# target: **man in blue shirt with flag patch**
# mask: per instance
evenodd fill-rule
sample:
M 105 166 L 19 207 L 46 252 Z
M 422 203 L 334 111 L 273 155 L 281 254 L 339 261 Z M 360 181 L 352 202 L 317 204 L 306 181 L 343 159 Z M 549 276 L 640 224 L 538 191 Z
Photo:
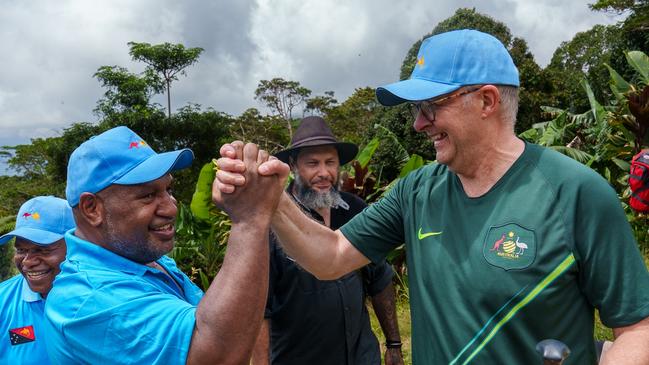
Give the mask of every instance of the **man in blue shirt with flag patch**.
M 193 159 L 192 151 L 187 149 L 157 154 L 142 138 L 126 127 L 116 127 L 86 141 L 72 153 L 68 166 L 66 195 L 78 227 L 65 233 L 68 254 L 49 296 L 45 310 L 50 358 L 57 364 L 186 364 L 241 363 L 248 361 L 262 321 L 268 285 L 268 238 L 271 215 L 279 200 L 288 172 L 286 167 L 283 177 L 261 178 L 252 174 L 246 176 L 250 190 L 234 195 L 226 211 L 233 221 L 227 249 L 221 270 L 205 294 L 190 281 L 165 254 L 173 249 L 177 206 L 171 190 L 172 179 L 171 172 L 188 167 Z M 269 156 L 250 143 L 238 152 L 252 171 Z
M 11 363 L 28 365 L 33 364 L 41 365 L 50 363 L 46 350 L 47 337 L 44 331 L 44 305 L 54 279 L 59 272 L 59 265 L 65 259 L 66 245 L 63 238 L 66 231 L 75 227 L 71 209 L 65 200 L 51 196 L 42 196 L 30 199 L 22 205 L 16 218 L 16 225 L 14 230 L 0 237 L 0 244 L 4 244 L 15 238 L 15 247 L 14 262 L 20 274 L 0 283 L 0 334 L 3 338 L 0 347 L 0 363 L 5 364 Z

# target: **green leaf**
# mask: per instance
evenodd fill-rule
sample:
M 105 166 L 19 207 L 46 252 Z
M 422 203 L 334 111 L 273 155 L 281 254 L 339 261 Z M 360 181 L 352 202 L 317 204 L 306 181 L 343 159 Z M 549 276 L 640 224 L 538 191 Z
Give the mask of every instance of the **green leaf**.
M 539 132 L 536 128 L 531 128 L 519 134 L 519 137 L 525 140 L 532 142 L 536 141 L 539 137 Z
M 590 85 L 586 79 L 582 79 L 580 83 L 587 93 L 593 116 L 597 124 L 601 123 L 605 119 L 606 113 L 605 109 L 602 106 L 595 98 L 594 94 L 590 86 Z
M 400 171 L 399 178 L 403 178 L 405 176 L 409 173 L 425 165 L 424 160 L 421 156 L 420 156 L 416 154 L 412 154 L 410 158 Z
M 202 167 L 196 184 L 196 188 L 191 201 L 190 208 L 193 215 L 200 219 L 208 220 L 210 216 L 210 212 L 213 208 L 212 199 L 212 184 L 215 177 L 214 162 L 209 162 Z
M 583 151 L 577 149 L 564 146 L 551 146 L 549 147 L 572 158 L 573 159 L 585 164 L 590 160 L 591 160 L 593 156 Z
M 207 291 L 208 287 L 209 289 L 210 284 L 209 280 L 206 274 L 201 270 L 198 270 L 202 286 L 204 291 Z
M 612 91 L 618 100 L 620 100 L 624 97 L 623 94 L 627 92 L 631 89 L 631 85 L 619 75 L 619 73 L 607 64 L 603 64 L 607 67 L 610 75 L 610 86 Z
M 364 147 L 362 151 L 359 152 L 356 158 L 362 168 L 365 168 L 371 159 L 373 155 L 378 147 L 380 143 L 379 137 L 375 137 Z
M 612 162 L 616 164 L 621 170 L 625 171 L 629 171 L 630 167 L 630 163 L 627 162 L 618 158 L 612 158 Z
M 644 53 L 640 51 L 631 51 L 626 53 L 626 57 L 628 62 L 640 75 L 644 84 L 646 85 L 649 84 L 649 57 Z

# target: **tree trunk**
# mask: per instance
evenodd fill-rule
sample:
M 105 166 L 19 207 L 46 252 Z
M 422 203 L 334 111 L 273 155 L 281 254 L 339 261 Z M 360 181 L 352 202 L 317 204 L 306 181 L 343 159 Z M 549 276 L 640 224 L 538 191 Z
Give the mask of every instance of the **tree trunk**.
M 168 117 L 170 120 L 171 116 L 171 112 L 170 95 L 170 80 L 166 80 L 167 86 L 168 105 Z

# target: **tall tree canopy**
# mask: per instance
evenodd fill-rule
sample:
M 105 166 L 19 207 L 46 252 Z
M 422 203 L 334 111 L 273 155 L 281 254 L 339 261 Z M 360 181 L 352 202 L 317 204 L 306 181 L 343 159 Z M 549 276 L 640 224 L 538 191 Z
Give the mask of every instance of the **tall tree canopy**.
M 156 45 L 152 45 L 148 43 L 129 42 L 130 54 L 133 60 L 143 62 L 147 64 L 147 69 L 157 74 L 163 80 L 166 87 L 168 103 L 168 117 L 171 118 L 171 103 L 170 90 L 171 82 L 178 79 L 177 74 L 185 75 L 185 68 L 197 62 L 200 55 L 203 51 L 203 48 L 186 48 L 181 44 L 177 44 L 165 43 Z
M 261 80 L 258 85 L 255 91 L 255 99 L 260 100 L 278 116 L 286 122 L 289 139 L 290 141 L 293 132 L 292 113 L 294 108 L 304 103 L 312 91 L 302 86 L 296 81 L 285 80 L 282 78 L 274 78 L 271 80 Z
M 594 89 L 595 95 L 599 100 L 606 99 L 611 95 L 608 85 L 610 75 L 604 63 L 610 64 L 613 57 L 623 57 L 622 53 L 614 56 L 614 52 L 620 41 L 620 29 L 616 26 L 597 25 L 587 31 L 578 33 L 568 42 L 564 42 L 556 49 L 546 70 L 554 85 L 554 93 L 555 103 L 574 113 L 580 113 L 591 108 L 589 101 L 580 81 L 586 78 Z

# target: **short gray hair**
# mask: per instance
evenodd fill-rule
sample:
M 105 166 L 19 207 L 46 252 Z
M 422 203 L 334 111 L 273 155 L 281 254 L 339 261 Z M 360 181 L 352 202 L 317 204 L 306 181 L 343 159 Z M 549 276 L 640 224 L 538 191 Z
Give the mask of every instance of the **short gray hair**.
M 510 124 L 512 128 L 515 127 L 517 114 L 518 110 L 519 100 L 519 88 L 514 86 L 504 85 L 497 85 L 497 88 L 500 94 L 502 110 L 502 115 L 504 120 Z
M 496 86 L 500 94 L 500 99 L 503 119 L 514 128 L 515 127 L 519 101 L 519 88 L 514 86 L 504 85 L 493 85 Z M 486 86 L 484 85 L 475 85 L 471 86 L 467 86 L 458 90 L 462 91 L 469 90 L 472 88 Z M 469 103 L 469 99 L 465 99 L 464 103 L 465 107 Z

